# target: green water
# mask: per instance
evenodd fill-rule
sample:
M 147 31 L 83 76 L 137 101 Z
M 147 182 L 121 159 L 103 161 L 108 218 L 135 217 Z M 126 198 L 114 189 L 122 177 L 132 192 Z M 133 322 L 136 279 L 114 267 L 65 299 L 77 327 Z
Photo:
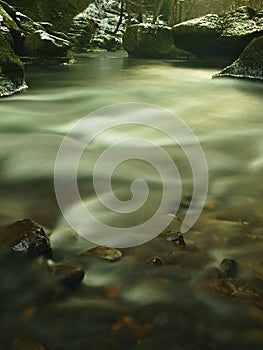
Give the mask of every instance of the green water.
M 217 266 L 223 258 L 233 258 L 238 261 L 240 270 L 239 278 L 261 292 L 263 287 L 262 259 L 263 187 L 262 182 L 263 162 L 262 115 L 263 105 L 262 96 L 263 88 L 260 83 L 238 80 L 210 78 L 222 67 L 196 68 L 170 61 L 129 59 L 123 52 L 116 53 L 94 53 L 79 56 L 76 64 L 68 66 L 27 66 L 27 82 L 30 88 L 23 93 L 0 101 L 0 182 L 1 186 L 0 203 L 2 223 L 9 223 L 24 217 L 31 217 L 54 232 L 53 245 L 58 257 L 76 259 L 74 252 L 83 250 L 89 244 L 84 241 L 78 243 L 74 234 L 65 225 L 55 198 L 53 182 L 54 164 L 59 147 L 68 130 L 81 118 L 96 110 L 116 103 L 135 102 L 154 104 L 170 111 L 182 119 L 190 126 L 200 142 L 206 155 L 209 172 L 209 188 L 206 207 L 197 223 L 186 235 L 186 240 L 197 246 L 201 253 L 194 257 L 190 255 L 157 271 L 147 267 L 145 261 L 155 255 L 162 255 L 172 247 L 153 242 L 124 252 L 124 258 L 116 264 L 108 264 L 100 260 L 82 261 L 88 271 L 83 285 L 89 289 L 81 292 L 37 319 L 41 331 L 35 329 L 29 321 L 28 329 L 33 329 L 41 340 L 50 336 L 50 341 L 46 341 L 50 349 L 84 349 L 90 337 L 105 331 L 105 339 L 111 338 L 108 328 L 122 315 L 132 315 L 138 324 L 143 324 L 149 321 L 155 325 L 155 330 L 139 344 L 120 342 L 121 346 L 137 349 L 261 349 L 263 345 L 262 329 L 263 323 L 262 309 L 257 305 L 214 296 L 199 290 L 203 274 L 208 266 Z M 134 162 L 120 170 L 112 185 L 123 200 L 130 199 L 130 184 L 133 179 L 144 174 L 148 165 Z M 187 207 L 192 188 L 190 166 L 182 159 L 184 154 L 175 152 L 173 156 L 179 160 L 183 186 L 182 201 Z M 101 151 L 122 133 L 133 136 L 133 130 L 123 130 L 110 132 L 94 144 L 91 159 L 92 164 Z M 83 199 L 87 202 L 92 201 L 94 194 L 91 189 L 92 170 L 81 168 L 79 173 Z M 120 291 L 117 299 L 109 300 L 95 291 L 115 285 Z M 133 214 L 131 218 L 118 217 L 120 226 L 141 222 L 145 216 Z M 158 174 L 153 172 L 151 178 L 153 197 L 161 195 Z M 66 341 L 65 333 L 72 325 L 74 315 L 79 315 L 79 325 Z M 171 151 L 171 144 L 160 136 L 159 142 Z M 58 326 L 59 313 L 65 316 L 65 323 Z M 178 215 L 183 217 L 185 209 L 180 207 Z M 117 217 L 110 215 L 109 220 L 113 224 Z M 140 137 L 147 137 L 140 129 Z M 52 331 L 45 322 L 52 324 Z M 172 117 L 167 126 L 174 122 Z M 86 320 L 85 312 L 90 315 Z

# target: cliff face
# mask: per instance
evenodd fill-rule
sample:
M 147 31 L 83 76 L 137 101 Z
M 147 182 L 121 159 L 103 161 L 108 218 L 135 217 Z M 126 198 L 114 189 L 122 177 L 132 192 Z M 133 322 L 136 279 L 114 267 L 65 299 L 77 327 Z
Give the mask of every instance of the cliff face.
M 68 32 L 72 22 L 73 17 L 84 10 L 93 0 L 6 0 L 7 3 L 15 7 L 19 11 L 25 14 L 31 18 L 36 21 L 40 21 L 49 22 L 53 24 L 54 29 L 60 31 L 64 32 Z

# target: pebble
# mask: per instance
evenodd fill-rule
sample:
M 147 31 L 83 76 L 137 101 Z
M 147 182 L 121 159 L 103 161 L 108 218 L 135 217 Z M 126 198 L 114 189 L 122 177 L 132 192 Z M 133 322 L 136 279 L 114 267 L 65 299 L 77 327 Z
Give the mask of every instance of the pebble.
M 116 261 L 120 259 L 121 259 L 122 255 L 121 251 L 118 250 L 118 249 L 105 246 L 99 246 L 92 248 L 83 253 L 82 255 L 87 256 L 97 257 L 100 258 L 110 261 Z

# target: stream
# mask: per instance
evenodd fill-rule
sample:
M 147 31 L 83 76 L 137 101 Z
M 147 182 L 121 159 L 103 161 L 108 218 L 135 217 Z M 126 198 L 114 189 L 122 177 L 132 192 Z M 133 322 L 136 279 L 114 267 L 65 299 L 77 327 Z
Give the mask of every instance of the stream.
M 211 79 L 222 67 L 216 64 L 192 66 L 188 63 L 164 60 L 140 60 L 128 58 L 125 52 L 119 51 L 115 53 L 97 52 L 78 55 L 74 65 L 44 66 L 26 65 L 28 91 L 0 101 L 0 185 L 0 214 L 2 224 L 8 224 L 22 218 L 31 217 L 52 232 L 51 237 L 55 260 L 66 260 L 80 263 L 85 267 L 86 275 L 81 287 L 60 300 L 36 309 L 34 316 L 23 318 L 24 301 L 18 306 L 11 303 L 1 316 L 1 326 L 5 324 L 6 332 L 1 344 L 9 344 L 17 327 L 20 335 L 33 336 L 52 350 L 115 349 L 187 350 L 192 349 L 263 349 L 263 303 L 262 235 L 263 213 L 263 143 L 262 132 L 263 88 L 261 83 L 235 79 Z M 77 235 L 67 224 L 60 211 L 54 191 L 54 168 L 58 150 L 67 133 L 83 117 L 94 119 L 90 114 L 108 106 L 130 102 L 154 105 L 171 112 L 170 118 L 163 120 L 163 127 L 172 129 L 175 121 L 173 116 L 180 118 L 191 128 L 202 146 L 208 166 L 209 184 L 206 203 L 201 215 L 193 227 L 184 236 L 188 250 L 178 252 L 172 241 L 155 238 L 142 245 L 122 249 L 123 258 L 113 263 L 98 259 L 80 256 L 81 252 L 94 245 Z M 129 127 L 110 129 L 93 141 L 91 151 L 87 150 L 87 162 L 80 162 L 78 183 L 83 201 L 108 224 L 122 228 L 140 224 L 151 216 L 161 195 L 160 175 L 145 163 L 134 159 L 119 167 L 111 186 L 118 199 L 125 201 L 131 199 L 131 182 L 148 174 L 150 199 L 144 211 L 116 215 L 98 206 L 92 184 L 92 169 L 100 153 L 121 137 L 145 137 L 162 145 L 173 159 L 177 159 L 182 185 L 182 194 L 177 216 L 183 219 L 189 206 L 193 187 L 191 169 L 182 151 L 173 145 L 167 135 L 130 125 Z M 218 277 L 214 269 L 224 258 L 237 260 L 238 266 L 237 279 L 247 287 L 243 294 L 224 292 L 216 293 L 213 282 Z M 33 271 L 27 282 L 20 279 L 10 284 L 10 290 L 22 295 L 23 300 L 30 298 L 23 290 L 25 283 L 31 283 L 36 292 L 47 284 Z M 175 219 L 167 228 L 179 231 L 180 223 Z M 149 262 L 154 257 L 159 257 L 164 265 L 158 266 Z M 148 124 L 152 117 L 141 115 L 138 121 Z M 90 134 L 96 129 L 90 121 Z M 260 297 L 253 297 L 253 291 L 257 291 Z

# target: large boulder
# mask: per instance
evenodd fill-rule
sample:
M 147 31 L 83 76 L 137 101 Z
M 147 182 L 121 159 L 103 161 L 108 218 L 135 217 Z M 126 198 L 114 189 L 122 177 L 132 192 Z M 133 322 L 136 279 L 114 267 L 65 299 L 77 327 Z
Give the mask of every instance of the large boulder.
M 225 68 L 219 73 L 213 76 L 216 77 L 230 77 L 251 79 L 258 80 L 263 80 L 263 36 L 261 36 L 252 40 L 247 46 L 242 53 L 238 59 L 234 63 L 229 66 Z
M 94 20 L 91 19 L 86 12 L 82 12 L 73 18 L 72 24 L 68 34 L 73 49 L 77 51 L 81 51 L 85 50 L 89 47 L 91 40 L 98 29 L 98 27 Z
M 7 3 L 17 8 L 21 12 L 32 18 L 33 20 L 38 21 L 46 21 L 52 23 L 55 29 L 66 33 L 69 29 L 71 25 L 73 17 L 84 10 L 93 0 L 58 0 L 54 1 L 42 0 L 6 0 Z
M 179 59 L 184 58 L 190 58 L 195 55 L 189 53 L 184 50 L 176 48 L 173 41 L 172 29 L 169 27 L 156 25 L 144 24 L 135 24 L 128 27 L 127 28 L 123 38 L 123 44 L 124 48 L 132 57 L 147 58 Z
M 215 56 L 228 58 L 230 60 L 237 59 L 241 52 L 251 40 L 255 37 L 262 35 L 263 31 L 263 13 L 256 13 L 256 11 L 248 7 L 244 6 L 221 16 L 213 14 L 209 14 L 200 18 L 195 19 L 183 22 L 174 26 L 173 31 L 174 41 L 175 45 L 181 48 L 197 54 L 200 57 L 204 57 Z
M 34 22 L 32 19 L 21 13 L 16 12 L 16 18 L 19 24 L 22 34 L 20 42 L 17 46 L 17 51 L 20 56 L 28 58 L 33 58 L 41 61 L 42 62 L 46 60 L 51 63 L 53 62 L 67 61 L 71 59 L 70 43 L 63 35 L 58 37 L 59 33 L 52 32 L 52 25 L 47 23 L 43 24 L 38 22 Z

